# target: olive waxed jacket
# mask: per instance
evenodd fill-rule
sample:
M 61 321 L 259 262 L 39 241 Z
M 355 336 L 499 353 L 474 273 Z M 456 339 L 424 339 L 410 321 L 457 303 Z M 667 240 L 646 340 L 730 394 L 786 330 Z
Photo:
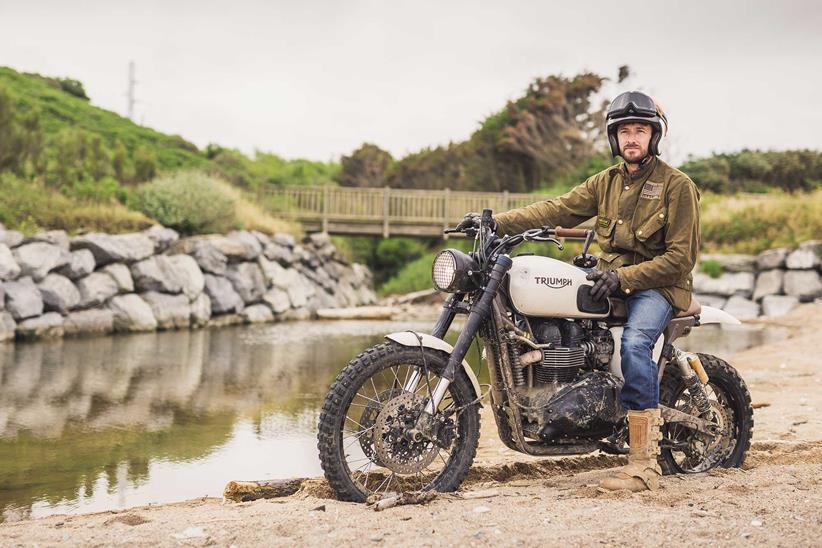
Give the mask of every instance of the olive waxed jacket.
M 657 158 L 653 158 L 635 173 L 629 174 L 624 163 L 613 166 L 593 176 L 566 194 L 494 216 L 500 234 L 511 234 L 546 225 L 570 228 L 596 216 L 595 230 L 600 248 L 598 270 L 617 270 L 621 290 L 628 295 L 635 291 L 655 288 L 661 292 L 677 311 L 687 310 L 691 302 L 692 282 L 691 272 L 696 262 L 700 243 L 699 191 L 688 176 Z

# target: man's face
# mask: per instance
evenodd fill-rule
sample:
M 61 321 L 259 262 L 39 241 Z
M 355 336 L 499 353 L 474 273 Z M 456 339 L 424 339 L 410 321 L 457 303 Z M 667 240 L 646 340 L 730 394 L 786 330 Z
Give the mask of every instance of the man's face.
M 620 153 L 626 163 L 638 163 L 647 155 L 652 134 L 652 127 L 650 124 L 630 122 L 619 125 L 617 129 L 617 136 Z

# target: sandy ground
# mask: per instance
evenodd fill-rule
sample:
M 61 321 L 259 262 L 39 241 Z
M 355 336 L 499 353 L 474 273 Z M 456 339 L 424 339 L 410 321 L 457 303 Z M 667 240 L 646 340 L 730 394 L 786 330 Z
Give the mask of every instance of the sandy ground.
M 241 546 L 268 545 L 485 545 L 498 544 L 578 546 L 596 544 L 659 545 L 663 543 L 738 545 L 819 546 L 822 533 L 822 417 L 822 364 L 818 355 L 822 341 L 822 304 L 801 306 L 789 316 L 764 322 L 790 328 L 789 339 L 738 353 L 728 359 L 745 377 L 756 406 L 754 444 L 743 469 L 718 470 L 696 475 L 663 477 L 658 492 L 600 494 L 594 486 L 610 467 L 621 463 L 620 458 L 602 455 L 560 459 L 535 459 L 510 451 L 496 438 L 492 418 L 485 413 L 479 453 L 471 472 L 459 493 L 439 496 L 425 506 L 401 506 L 377 513 L 367 506 L 330 500 L 324 481 L 312 481 L 299 493 L 286 499 L 231 503 L 210 499 L 86 515 L 58 516 L 0 525 L 0 546 L 142 545 Z

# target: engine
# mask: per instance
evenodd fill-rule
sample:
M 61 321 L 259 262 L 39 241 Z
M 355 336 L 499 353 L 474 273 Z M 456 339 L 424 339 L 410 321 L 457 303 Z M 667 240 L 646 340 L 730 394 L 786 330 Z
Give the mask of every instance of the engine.
M 619 400 L 621 381 L 609 372 L 609 364 L 614 351 L 614 340 L 609 330 L 600 328 L 590 320 L 570 320 L 549 318 L 530 318 L 528 323 L 535 341 L 542 348 L 536 349 L 522 342 L 510 345 L 513 377 L 524 417 L 529 421 L 524 427 L 526 433 L 535 438 L 553 440 L 577 437 L 596 437 L 608 435 L 624 415 Z

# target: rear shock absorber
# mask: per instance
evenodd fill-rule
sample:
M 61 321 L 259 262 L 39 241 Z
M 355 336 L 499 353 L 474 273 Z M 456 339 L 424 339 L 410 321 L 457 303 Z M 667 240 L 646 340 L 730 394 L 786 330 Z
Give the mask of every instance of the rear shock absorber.
M 692 397 L 694 403 L 701 416 L 707 416 L 711 408 L 709 400 L 702 379 L 704 372 L 697 356 L 692 354 L 687 353 L 675 348 L 675 357 L 679 366 L 685 385 L 689 393 Z M 697 370 L 703 371 L 703 375 L 697 375 Z M 695 360 L 698 366 L 692 365 L 691 360 Z M 707 376 L 704 376 L 705 382 L 707 382 Z
M 520 360 L 520 355 L 516 346 L 512 344 L 509 348 L 510 361 L 512 369 L 512 375 L 515 386 L 526 386 L 525 371 Z

